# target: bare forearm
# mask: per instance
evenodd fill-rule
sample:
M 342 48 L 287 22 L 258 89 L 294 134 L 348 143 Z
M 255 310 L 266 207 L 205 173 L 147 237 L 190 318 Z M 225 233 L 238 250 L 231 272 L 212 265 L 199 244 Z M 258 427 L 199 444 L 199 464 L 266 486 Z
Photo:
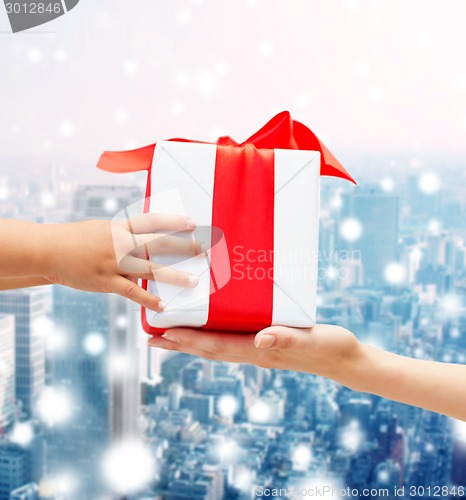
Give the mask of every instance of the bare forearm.
M 34 276 L 43 276 L 46 272 L 44 268 L 47 261 L 47 256 L 48 248 L 51 243 L 46 236 L 46 226 L 34 223 L 15 220 L 0 219 L 0 278 L 8 278 Z
M 347 375 L 342 375 L 340 382 L 352 389 L 377 395 L 396 401 L 420 407 L 466 421 L 466 366 L 461 365 L 414 359 L 384 351 L 369 345 L 363 344 L 359 355 L 354 359 L 352 368 L 344 371 Z
M 22 288 L 26 288 L 45 285 L 51 284 L 50 281 L 45 278 L 39 276 L 37 277 L 30 277 L 8 278 L 0 278 L 0 291 L 5 290 L 10 290 Z

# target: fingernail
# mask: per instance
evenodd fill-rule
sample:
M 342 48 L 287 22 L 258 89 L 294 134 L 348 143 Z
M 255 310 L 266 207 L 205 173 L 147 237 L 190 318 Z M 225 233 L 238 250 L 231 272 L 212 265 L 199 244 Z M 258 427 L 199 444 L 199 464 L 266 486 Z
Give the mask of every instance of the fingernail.
M 195 220 L 191 218 L 188 218 L 187 221 L 189 228 L 193 230 L 195 229 L 197 225 Z
M 275 343 L 277 338 L 273 335 L 267 334 L 263 334 L 257 342 L 256 345 L 257 348 L 268 348 L 272 347 Z
M 178 339 L 174 337 L 171 334 L 165 333 L 161 336 L 165 339 L 173 342 L 180 343 L 179 339 Z
M 194 287 L 197 286 L 197 285 L 199 281 L 199 277 L 195 275 L 190 275 L 188 278 L 188 282 L 190 286 Z
M 161 300 L 161 302 L 160 300 L 158 304 L 158 308 L 161 312 L 162 311 L 166 308 L 166 304 L 167 305 L 165 301 Z
M 151 346 L 158 346 L 159 342 L 159 336 L 152 336 L 148 341 L 148 345 Z

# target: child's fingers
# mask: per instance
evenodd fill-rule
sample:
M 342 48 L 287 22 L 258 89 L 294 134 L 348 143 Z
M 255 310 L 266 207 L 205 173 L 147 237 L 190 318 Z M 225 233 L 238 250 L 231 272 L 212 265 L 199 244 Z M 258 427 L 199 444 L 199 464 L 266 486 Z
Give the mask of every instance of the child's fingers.
M 131 277 L 152 280 L 186 288 L 194 288 L 198 283 L 199 279 L 196 275 L 175 269 L 132 256 L 126 256 L 120 263 L 120 269 L 122 273 Z
M 160 255 L 164 254 L 194 256 L 199 254 L 203 251 L 201 242 L 197 242 L 190 238 L 185 238 L 173 235 L 159 234 L 142 234 L 140 235 L 134 235 L 134 240 L 136 247 L 136 253 L 145 255 L 146 250 L 151 255 Z
M 150 310 L 161 311 L 165 308 L 165 303 L 158 297 L 153 295 L 128 279 L 121 277 L 115 277 L 110 284 L 110 292 L 118 294 L 133 301 Z
M 135 234 L 148 233 L 159 231 L 171 232 L 182 231 L 191 231 L 195 229 L 196 225 L 194 220 L 182 215 L 159 213 L 148 213 L 132 217 L 129 221 L 125 221 L 129 231 Z
M 168 267 L 154 264 L 152 266 L 152 275 L 147 276 L 145 279 L 151 279 L 156 281 L 186 288 L 193 288 L 198 285 L 199 280 L 198 276 L 193 274 Z

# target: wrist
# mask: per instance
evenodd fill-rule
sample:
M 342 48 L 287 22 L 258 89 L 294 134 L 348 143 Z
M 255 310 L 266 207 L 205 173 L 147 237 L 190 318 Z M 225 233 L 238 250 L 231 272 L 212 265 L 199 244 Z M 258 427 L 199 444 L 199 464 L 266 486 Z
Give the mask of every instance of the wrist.
M 57 240 L 55 232 L 56 224 L 37 224 L 35 223 L 33 228 L 34 236 L 31 240 L 34 244 L 32 260 L 33 271 L 33 275 L 45 277 L 53 274 L 53 269 L 56 264 L 56 260 L 54 254 L 54 250 L 56 246 Z
M 369 388 L 369 382 L 371 378 L 372 354 L 368 345 L 356 340 L 355 344 L 349 353 L 345 354 L 338 364 L 338 371 L 337 375 L 334 379 L 343 385 L 353 390 L 361 392 L 367 392 Z
M 348 362 L 346 369 L 346 377 L 341 383 L 353 390 L 363 392 L 380 395 L 385 392 L 387 380 L 391 380 L 393 384 L 397 373 L 393 369 L 395 355 L 365 343 L 359 343 L 359 347 L 356 354 Z

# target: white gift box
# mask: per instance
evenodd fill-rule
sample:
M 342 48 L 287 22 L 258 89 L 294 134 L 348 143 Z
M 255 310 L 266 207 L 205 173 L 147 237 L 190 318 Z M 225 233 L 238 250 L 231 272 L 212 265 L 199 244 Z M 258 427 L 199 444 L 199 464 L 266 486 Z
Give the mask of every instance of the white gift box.
M 320 169 L 320 153 L 316 151 L 275 149 L 273 167 L 274 171 L 273 186 L 274 210 L 269 215 L 273 233 L 273 249 L 250 251 L 245 241 L 232 247 L 226 234 L 216 244 L 223 252 L 221 271 L 222 277 L 229 276 L 229 280 L 243 280 L 246 287 L 248 281 L 264 279 L 265 267 L 261 267 L 258 261 L 267 262 L 271 250 L 273 254 L 272 295 L 267 299 L 272 302 L 271 325 L 285 325 L 299 327 L 310 327 L 315 323 L 317 278 L 318 233 Z M 156 145 L 153 159 L 150 190 L 150 212 L 158 212 L 182 214 L 194 219 L 198 226 L 212 227 L 214 189 L 217 149 L 223 146 L 183 142 L 163 141 Z M 167 284 L 150 282 L 148 290 L 162 298 L 168 304 L 162 313 L 146 310 L 145 317 L 149 328 L 165 329 L 176 326 L 202 327 L 208 324 L 212 295 L 218 292 L 213 285 L 209 270 L 211 263 L 206 256 L 196 256 L 180 262 L 179 257 L 165 256 L 156 256 L 157 263 L 183 270 L 199 276 L 199 284 L 193 289 L 185 289 Z M 263 229 L 255 226 L 255 221 L 248 218 L 249 206 L 236 206 L 234 217 L 244 218 L 252 233 Z M 266 297 L 257 297 L 257 303 L 263 301 Z M 247 322 L 243 328 L 249 329 Z M 213 242 L 207 241 L 209 247 Z
M 198 228 L 193 234 L 176 235 L 202 240 L 211 252 L 184 259 L 178 256 L 160 255 L 153 257 L 154 262 L 198 275 L 200 283 L 193 289 L 185 289 L 161 283 L 143 282 L 143 286 L 166 302 L 167 306 L 162 313 L 142 309 L 142 320 L 145 331 L 151 334 L 159 334 L 169 327 L 187 326 L 212 330 L 253 331 L 272 325 L 309 327 L 315 324 L 318 250 L 319 186 L 321 175 L 337 176 L 354 182 L 350 175 L 310 129 L 295 120 L 285 111 L 277 115 L 258 131 L 240 145 L 228 137 L 222 137 L 214 144 L 178 139 L 158 143 L 131 151 L 104 152 L 97 167 L 107 171 L 121 173 L 148 170 L 145 212 L 181 214 L 196 220 Z

